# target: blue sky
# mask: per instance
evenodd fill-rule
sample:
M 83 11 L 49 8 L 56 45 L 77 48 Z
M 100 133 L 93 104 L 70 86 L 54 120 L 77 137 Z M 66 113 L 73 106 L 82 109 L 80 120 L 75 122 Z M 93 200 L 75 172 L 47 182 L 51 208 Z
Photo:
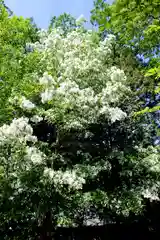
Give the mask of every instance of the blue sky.
M 90 11 L 93 7 L 93 0 L 5 0 L 6 5 L 17 15 L 20 16 L 29 17 L 33 17 L 37 26 L 43 28 L 47 28 L 47 27 L 52 16 L 56 15 L 57 16 L 65 12 L 69 13 L 75 17 L 79 17 L 82 13 L 85 17 L 85 18 L 89 20 L 90 16 Z M 111 0 L 107 1 L 111 3 Z

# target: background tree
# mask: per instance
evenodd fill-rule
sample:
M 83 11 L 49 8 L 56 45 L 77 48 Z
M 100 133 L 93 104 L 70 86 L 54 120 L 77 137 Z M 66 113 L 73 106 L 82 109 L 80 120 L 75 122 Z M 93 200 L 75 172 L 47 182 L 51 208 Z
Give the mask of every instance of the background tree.
M 0 121 L 3 122 L 5 118 L 7 120 L 11 117 L 11 111 L 10 106 L 6 105 L 6 100 L 16 85 L 17 88 L 21 81 L 23 75 L 25 71 L 24 67 L 27 63 L 27 58 L 24 53 L 26 52 L 26 42 L 38 41 L 38 37 L 37 32 L 38 30 L 32 19 L 25 19 L 22 17 L 18 17 L 12 14 L 10 17 L 10 14 L 2 2 L 0 5 L 0 27 L 1 29 L 0 36 L 0 91 L 1 98 L 0 99 Z M 29 67 L 28 71 L 31 71 L 31 64 Z M 25 58 L 25 64 L 23 63 Z M 36 54 L 33 55 L 36 56 Z
M 94 1 L 94 9 L 90 12 L 92 13 L 91 20 L 93 24 L 98 24 L 100 32 L 108 32 L 112 31 L 116 36 L 119 44 L 126 48 L 126 47 L 131 49 L 135 56 L 140 56 L 144 58 L 149 58 L 150 62 L 147 68 L 154 68 L 154 72 L 153 70 L 150 71 L 150 75 L 157 72 L 159 68 L 159 51 L 160 47 L 159 43 L 160 41 L 159 37 L 160 25 L 160 6 L 159 1 L 152 1 L 152 3 L 144 0 L 140 1 L 124 1 L 118 0 L 113 2 L 113 4 L 109 5 L 105 1 L 101 0 Z M 152 77 L 150 80 L 154 85 L 155 79 Z
M 159 102 L 159 67 L 160 63 L 159 58 L 160 47 L 159 43 L 160 20 L 160 6 L 159 1 L 152 1 L 152 3 L 145 1 L 123 1 L 119 0 L 115 1 L 110 5 L 106 3 L 107 2 L 102 0 L 98 0 L 94 2 L 94 8 L 91 12 L 91 20 L 93 24 L 98 25 L 100 32 L 106 34 L 111 32 L 115 34 L 121 50 L 123 48 L 123 52 L 127 52 L 127 55 L 132 57 L 126 61 L 124 60 L 127 67 L 130 63 L 130 59 L 134 59 L 137 63 L 141 57 L 141 64 L 139 64 L 139 70 L 146 76 L 138 82 L 136 88 L 140 90 L 137 94 L 139 93 L 140 99 L 143 103 L 142 109 L 135 114 L 137 115 L 147 113 L 151 113 L 152 119 L 157 125 L 158 118 Z M 148 63 L 144 65 L 144 59 L 148 61 Z
M 135 54 L 142 54 L 147 57 L 152 56 L 159 53 L 160 41 L 159 37 L 160 25 L 160 4 L 157 0 L 150 2 L 144 0 L 138 1 L 127 1 L 129 0 L 124 1 L 118 0 L 114 1 L 111 5 L 107 4 L 106 1 L 100 0 L 96 0 L 98 1 L 94 1 L 94 8 L 91 12 L 92 14 L 91 19 L 93 23 L 98 24 L 100 31 L 111 30 L 115 33 L 120 43 L 128 46 L 134 50 Z
M 65 34 L 70 31 L 76 28 L 77 27 L 76 22 L 76 20 L 72 15 L 65 13 L 57 17 L 56 16 L 52 17 L 51 22 L 50 20 L 49 31 L 50 31 L 54 28 L 58 28 L 59 26 L 62 30 L 63 28 L 64 34 Z

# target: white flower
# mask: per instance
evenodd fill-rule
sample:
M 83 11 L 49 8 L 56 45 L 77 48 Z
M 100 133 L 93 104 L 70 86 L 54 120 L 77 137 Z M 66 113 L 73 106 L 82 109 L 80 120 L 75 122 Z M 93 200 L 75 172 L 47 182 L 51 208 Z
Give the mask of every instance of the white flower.
M 112 42 L 116 39 L 115 35 L 111 34 L 108 34 L 107 36 L 107 40 Z
M 35 147 L 28 147 L 27 145 L 26 150 L 26 158 L 27 160 L 31 160 L 33 164 L 39 164 L 43 163 L 43 157 L 41 152 Z
M 55 172 L 53 169 L 49 168 L 46 167 L 44 170 L 43 174 L 45 177 L 49 177 L 51 181 L 53 179 Z
M 55 186 L 59 188 L 63 187 L 63 185 L 68 185 L 69 190 L 70 189 L 74 189 L 77 190 L 82 189 L 83 184 L 85 184 L 85 179 L 81 177 L 77 176 L 76 172 L 72 170 L 67 170 L 64 172 L 60 171 L 54 171 L 53 169 L 49 168 L 45 168 L 44 171 L 44 176 L 48 178 L 52 181 L 54 182 Z
M 29 119 L 27 118 L 22 118 L 24 117 L 17 119 L 13 119 L 13 120 L 10 125 L 8 125 L 4 124 L 1 128 L 0 126 L 0 141 L 3 142 L 1 141 L 16 139 L 22 141 L 30 141 L 35 142 L 37 137 L 33 136 L 32 137 L 33 131 L 32 127 L 28 124 Z
M 126 77 L 123 70 L 121 70 L 115 67 L 111 67 L 110 72 L 110 77 L 113 82 L 119 82 L 126 81 Z
M 117 108 L 111 108 L 110 107 L 109 112 L 111 116 L 111 119 L 112 123 L 113 123 L 118 120 L 118 121 L 121 120 L 122 120 L 127 117 L 127 114 L 120 109 L 116 107 Z
M 99 113 L 102 115 L 105 114 L 105 115 L 108 114 L 108 106 L 104 106 L 100 109 Z
M 147 198 L 151 200 L 149 201 L 160 201 L 160 199 L 158 195 L 159 189 L 159 183 L 156 184 L 150 188 L 146 189 L 142 191 L 142 196 L 143 194 L 144 198 Z
M 33 143 L 37 142 L 37 137 L 35 136 L 27 135 L 26 137 L 25 135 L 25 140 L 29 142 L 33 142 Z
M 31 110 L 35 108 L 35 104 L 34 104 L 30 101 L 28 100 L 24 97 L 22 97 L 22 101 L 20 107 L 26 109 Z
M 48 75 L 48 73 L 46 71 L 43 75 L 43 77 L 39 79 L 39 83 L 42 85 L 50 85 L 54 83 L 55 82 L 51 75 Z
M 44 118 L 37 115 L 34 115 L 30 120 L 35 123 L 41 122 L 43 119 Z
M 31 157 L 31 161 L 35 164 L 41 164 L 42 163 L 42 159 L 41 155 L 37 153 L 33 153 Z
M 53 96 L 55 92 L 55 90 L 51 89 L 46 89 L 45 92 L 41 93 L 41 99 L 42 103 L 48 102 L 48 101 L 52 100 Z
M 74 93 L 78 93 L 80 90 L 77 84 L 73 81 L 68 80 L 65 82 L 61 83 L 59 89 L 58 87 L 57 92 L 58 94 L 62 94 L 66 95 L 67 93 L 71 94 Z

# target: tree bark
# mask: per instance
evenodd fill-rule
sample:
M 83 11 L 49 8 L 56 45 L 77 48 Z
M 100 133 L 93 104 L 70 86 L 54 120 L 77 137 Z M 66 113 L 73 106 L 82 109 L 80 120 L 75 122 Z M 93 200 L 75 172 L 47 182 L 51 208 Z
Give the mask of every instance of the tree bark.
M 52 223 L 52 215 L 50 211 L 48 211 L 43 219 L 40 229 L 40 238 L 38 239 L 43 240 L 54 240 L 54 237 L 55 229 Z

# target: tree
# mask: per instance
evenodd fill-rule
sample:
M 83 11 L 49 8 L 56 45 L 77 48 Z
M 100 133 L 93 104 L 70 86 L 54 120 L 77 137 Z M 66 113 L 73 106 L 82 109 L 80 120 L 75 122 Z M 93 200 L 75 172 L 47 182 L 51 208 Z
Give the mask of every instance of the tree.
M 58 27 L 62 28 L 65 34 L 70 31 L 76 28 L 77 27 L 76 23 L 76 19 L 72 16 L 69 14 L 65 13 L 57 17 L 56 16 L 52 17 L 51 21 L 50 22 L 49 28 L 50 32 L 53 28 L 58 28 Z
M 71 31 L 76 30 L 74 29 L 81 27 L 81 29 L 83 25 L 86 21 L 83 15 L 80 15 L 79 18 L 75 19 L 72 15 L 65 13 L 57 17 L 55 16 L 51 18 L 50 24 L 48 29 L 50 30 L 48 31 L 53 31 L 51 30 L 55 28 L 55 29 L 60 28 L 63 32 L 64 36 L 65 35 Z M 85 29 L 84 30 L 85 32 Z
M 10 107 L 6 103 L 7 96 L 8 98 L 12 91 L 12 89 L 16 86 L 17 88 L 21 81 L 24 71 L 25 73 L 24 65 L 26 66 L 27 61 L 25 53 L 26 52 L 25 48 L 27 42 L 34 42 L 38 40 L 38 36 L 37 34 L 38 30 L 32 19 L 25 19 L 22 17 L 18 17 L 12 14 L 11 15 L 3 4 L 4 3 L 0 3 L 0 30 L 1 28 L 0 37 L 0 94 L 1 95 L 0 102 L 0 122 L 2 122 L 6 119 L 7 122 L 12 115 Z M 25 64 L 23 63 L 25 58 Z M 36 54 L 33 55 L 36 56 Z M 31 65 L 30 68 L 31 70 Z
M 138 1 L 133 1 L 127 0 L 123 1 L 119 0 L 114 1 L 112 5 L 107 4 L 104 0 L 98 0 L 94 2 L 95 7 L 92 11 L 91 10 L 92 14 L 91 18 L 92 22 L 98 24 L 100 31 L 112 30 L 117 37 L 120 43 L 124 45 L 128 45 L 130 47 L 134 50 L 136 54 L 142 54 L 145 56 L 152 56 L 159 53 L 160 41 L 159 37 L 160 25 L 160 4 L 158 0 L 150 2 L 144 0 Z
M 130 51 L 133 59 L 133 55 L 136 61 L 141 57 L 143 61 L 148 58 L 148 62 L 144 67 L 144 64 L 139 65 L 141 73 L 143 73 L 145 77 L 137 82 L 136 88 L 140 90 L 139 93 L 141 101 L 142 99 L 143 107 L 134 115 L 138 116 L 142 114 L 146 114 L 150 113 L 152 117 L 152 122 L 157 123 L 157 116 L 156 112 L 160 109 L 159 104 L 159 71 L 160 67 L 159 54 L 160 44 L 159 46 L 160 38 L 159 40 L 160 22 L 160 4 L 157 0 L 150 2 L 144 0 L 140 1 L 124 1 L 118 0 L 114 1 L 112 5 L 107 4 L 105 0 L 98 0 L 94 2 L 94 9 L 91 11 L 92 13 L 91 19 L 92 23 L 98 25 L 99 31 L 106 34 L 111 32 L 115 34 L 120 47 L 124 49 L 130 53 Z M 130 63 L 130 59 L 126 59 L 129 60 L 128 64 Z M 127 62 L 124 60 L 125 64 Z
M 1 165 L 0 197 L 1 221 L 0 220 L 2 230 L 11 228 L 18 237 L 25 238 L 31 236 L 34 240 L 37 235 L 41 235 L 41 239 L 46 239 L 47 232 L 50 240 L 53 226 L 62 225 L 84 225 L 86 218 L 96 215 L 105 220 L 109 218 L 116 221 L 122 221 L 132 213 L 135 216 L 143 212 L 144 198 L 151 200 L 159 200 L 159 155 L 158 148 L 151 147 L 150 130 L 146 131 L 141 122 L 135 122 L 132 118 L 132 111 L 136 108 L 135 95 L 131 89 L 136 81 L 128 72 L 126 77 L 125 72 L 116 66 L 113 57 L 117 48 L 114 36 L 110 35 L 102 41 L 96 32 L 90 30 L 86 31 L 82 28 L 77 28 L 65 35 L 61 30 L 54 28 L 51 32 L 45 31 L 40 31 L 40 41 L 26 45 L 30 50 L 22 63 L 27 65 L 17 88 L 13 86 L 11 95 L 6 96 L 6 101 L 14 114 L 10 122 L 2 125 L 0 129 Z M 16 226 L 21 226 L 22 231 L 18 232 Z

